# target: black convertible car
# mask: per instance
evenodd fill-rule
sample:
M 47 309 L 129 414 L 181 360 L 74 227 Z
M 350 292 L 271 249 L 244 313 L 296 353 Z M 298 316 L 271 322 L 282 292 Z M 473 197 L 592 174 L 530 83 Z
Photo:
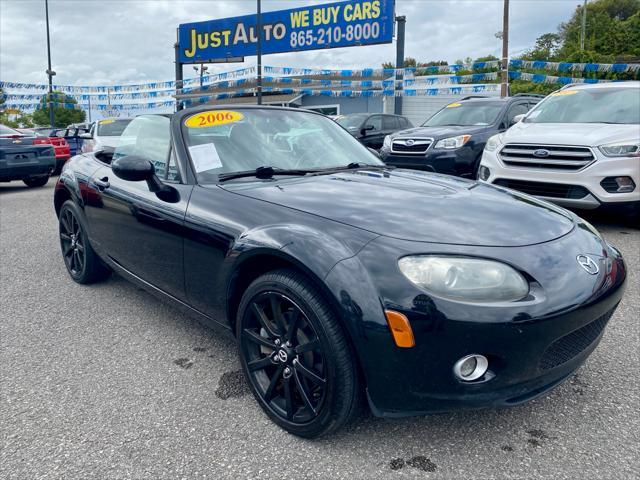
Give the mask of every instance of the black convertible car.
M 515 405 L 539 396 L 565 380 L 592 353 L 622 296 L 626 275 L 622 256 L 587 223 L 563 209 L 516 192 L 455 177 L 388 167 L 337 124 L 320 114 L 292 109 L 239 106 L 219 108 L 209 106 L 168 115 L 143 115 L 131 121 L 117 148 L 76 156 L 66 164 L 56 187 L 54 200 L 64 264 L 77 283 L 97 282 L 115 271 L 212 326 L 221 326 L 235 335 L 244 372 L 257 401 L 273 421 L 291 433 L 311 438 L 333 431 L 355 416 L 365 401 L 377 416 L 396 416 L 470 408 Z

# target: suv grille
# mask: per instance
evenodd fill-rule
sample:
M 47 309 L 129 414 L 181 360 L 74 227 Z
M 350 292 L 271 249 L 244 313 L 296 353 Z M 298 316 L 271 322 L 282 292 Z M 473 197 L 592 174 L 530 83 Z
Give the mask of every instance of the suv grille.
M 411 154 L 420 155 L 425 154 L 427 150 L 430 146 L 433 140 L 431 139 L 416 139 L 405 138 L 401 139 L 395 139 L 393 140 L 391 149 L 392 153 L 396 153 Z
M 554 198 L 575 199 L 582 199 L 590 193 L 586 188 L 579 186 L 562 184 L 535 182 L 506 179 L 496 179 L 493 184 L 520 191 L 530 195 Z
M 513 144 L 506 144 L 500 152 L 500 158 L 504 164 L 511 166 L 561 170 L 578 170 L 584 168 L 596 159 L 588 147 L 531 145 Z
M 544 353 L 540 361 L 540 369 L 547 370 L 556 367 L 572 359 L 592 344 L 602 332 L 615 310 L 615 306 L 614 308 L 590 323 L 562 337 L 551 344 Z

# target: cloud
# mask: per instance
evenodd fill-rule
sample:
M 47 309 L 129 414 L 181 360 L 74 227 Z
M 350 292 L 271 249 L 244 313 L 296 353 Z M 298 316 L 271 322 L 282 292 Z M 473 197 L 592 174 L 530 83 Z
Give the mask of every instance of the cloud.
M 73 85 L 120 84 L 167 80 L 174 78 L 174 45 L 177 25 L 181 23 L 249 14 L 255 11 L 255 0 L 177 1 L 132 0 L 120 1 L 80 0 L 49 0 L 53 70 L 57 72 L 55 83 Z M 396 13 L 407 17 L 406 55 L 422 60 L 447 60 L 452 62 L 459 58 L 501 54 L 501 42 L 493 35 L 502 29 L 502 0 L 397 0 Z M 47 55 L 43 0 L 0 0 L 0 80 L 46 84 Z M 531 46 L 540 34 L 556 30 L 558 25 L 569 18 L 576 6 L 576 0 L 511 0 L 511 52 L 519 53 Z M 395 58 L 395 44 L 271 55 L 263 58 L 266 65 L 334 68 L 353 68 L 375 66 Z M 317 1 L 263 0 L 263 10 L 267 11 L 328 2 Z M 214 65 L 212 71 L 223 71 L 243 65 Z M 185 67 L 185 76 L 195 76 L 191 67 Z M 245 66 L 255 64 L 254 57 L 246 59 Z

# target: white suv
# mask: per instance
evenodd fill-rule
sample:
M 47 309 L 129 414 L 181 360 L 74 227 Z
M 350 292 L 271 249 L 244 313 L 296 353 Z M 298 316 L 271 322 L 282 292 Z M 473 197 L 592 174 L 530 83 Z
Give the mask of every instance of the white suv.
M 489 139 L 484 150 L 478 174 L 480 180 L 524 192 L 566 207 L 582 209 L 594 209 L 604 205 L 628 208 L 637 213 L 640 208 L 640 82 L 630 81 L 599 84 L 569 85 L 549 95 L 508 130 Z

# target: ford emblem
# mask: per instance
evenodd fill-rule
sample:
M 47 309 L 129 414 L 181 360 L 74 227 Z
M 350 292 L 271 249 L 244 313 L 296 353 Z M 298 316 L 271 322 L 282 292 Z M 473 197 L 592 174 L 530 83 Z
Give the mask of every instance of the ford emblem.
M 550 155 L 550 151 L 545 149 L 538 149 L 533 152 L 533 155 L 536 157 L 544 158 L 549 156 Z

